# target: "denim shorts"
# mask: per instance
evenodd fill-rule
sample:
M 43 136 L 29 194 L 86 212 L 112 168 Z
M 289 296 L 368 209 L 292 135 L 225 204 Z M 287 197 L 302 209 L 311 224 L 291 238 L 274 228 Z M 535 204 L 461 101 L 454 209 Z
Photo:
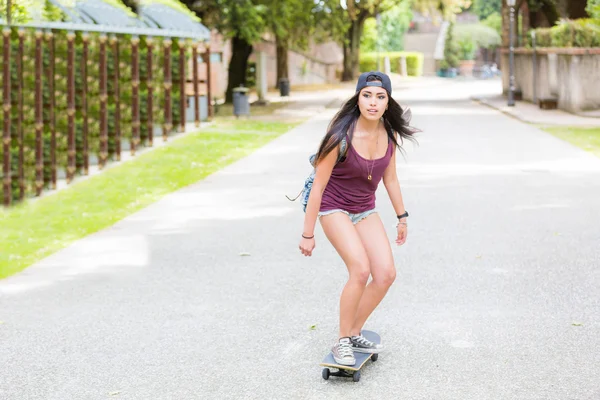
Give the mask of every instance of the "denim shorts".
M 373 209 L 358 213 L 353 214 L 341 209 L 333 209 L 331 210 L 323 211 L 318 213 L 319 217 L 331 214 L 337 212 L 341 212 L 349 216 L 350 219 L 354 225 L 355 225 L 363 219 L 376 212 L 377 212 L 376 209 Z

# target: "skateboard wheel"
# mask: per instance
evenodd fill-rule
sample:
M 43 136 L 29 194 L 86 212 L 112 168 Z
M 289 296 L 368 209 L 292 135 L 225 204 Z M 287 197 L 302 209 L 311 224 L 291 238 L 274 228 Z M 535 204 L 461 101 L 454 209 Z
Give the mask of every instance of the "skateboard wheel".
M 361 377 L 360 371 L 355 371 L 353 375 L 353 380 L 354 382 L 358 382 L 360 381 L 360 377 Z
M 373 362 L 376 362 L 378 359 L 378 354 L 373 354 L 371 358 Z
M 324 368 L 322 371 L 322 376 L 324 380 L 328 380 L 330 376 L 330 370 L 328 368 Z

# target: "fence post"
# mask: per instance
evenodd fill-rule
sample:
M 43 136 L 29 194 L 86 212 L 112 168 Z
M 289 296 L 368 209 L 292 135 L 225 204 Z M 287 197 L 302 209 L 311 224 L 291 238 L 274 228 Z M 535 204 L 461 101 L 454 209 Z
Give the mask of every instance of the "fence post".
M 180 38 L 178 42 L 179 44 L 179 64 L 180 86 L 180 125 L 179 132 L 185 132 L 186 122 L 186 85 L 187 81 L 185 64 L 186 60 L 186 42 L 184 38 Z
M 107 112 L 107 65 L 106 48 L 107 36 L 103 34 L 99 37 L 100 45 L 99 79 L 100 105 L 100 141 L 99 164 L 99 168 L 102 169 L 105 165 L 108 157 Z
M 114 79 L 113 83 L 114 89 L 115 113 L 114 120 L 115 130 L 115 134 L 114 138 L 115 142 L 116 161 L 121 161 L 121 127 L 120 120 L 121 116 L 120 109 L 120 67 L 119 44 L 118 39 L 116 35 L 112 35 L 111 38 L 115 69 L 114 67 Z
M 43 109 L 42 76 L 42 38 L 43 34 L 41 30 L 36 30 L 35 35 L 35 122 L 35 138 L 36 180 L 35 179 L 36 196 L 40 196 L 44 185 L 43 174 Z
M 198 43 L 194 42 L 192 45 L 192 56 L 193 60 L 192 64 L 193 72 L 193 79 L 194 101 L 194 116 L 195 126 L 199 127 L 200 123 L 199 102 L 199 97 L 198 74 L 198 59 L 197 61 L 198 54 L 197 49 L 198 51 Z
M 67 53 L 67 105 L 68 127 L 68 150 L 67 183 L 70 183 L 74 179 L 76 170 L 76 152 L 75 129 L 75 68 L 74 70 L 75 59 L 74 48 L 75 32 L 68 32 L 67 37 L 68 48 Z
M 140 41 L 138 35 L 131 38 L 132 48 L 132 83 L 132 132 L 131 147 L 130 151 L 132 156 L 135 155 L 137 147 L 140 142 L 140 124 L 139 101 L 139 85 L 140 81 L 139 76 L 139 57 L 138 50 Z
M 170 38 L 166 38 L 163 43 L 164 49 L 164 76 L 165 102 L 164 106 L 165 120 L 163 127 L 163 140 L 167 142 L 168 135 L 172 128 L 172 114 L 171 107 L 172 109 L 171 98 L 172 79 L 171 66 L 171 48 L 172 42 Z
M 533 103 L 537 105 L 537 64 L 536 43 L 536 34 L 535 29 L 531 31 L 532 40 L 533 54 L 532 52 L 533 70 Z
M 56 189 L 57 185 L 57 171 L 56 148 L 56 129 L 55 106 L 55 42 L 54 33 L 50 29 L 47 34 L 49 50 L 49 65 L 47 77 L 48 81 L 48 89 L 50 94 L 49 101 L 49 120 L 51 133 L 50 150 L 50 155 L 51 181 L 52 189 Z
M 23 29 L 19 29 L 18 33 L 19 41 L 19 46 L 17 62 L 18 86 L 18 143 L 19 149 L 18 154 L 18 170 L 19 192 L 19 200 L 24 200 L 26 187 L 24 173 L 24 130 L 23 126 L 24 116 L 24 99 L 23 95 L 24 81 L 23 70 L 24 48 L 24 36 L 25 32 Z
M 11 68 L 10 52 L 11 42 L 11 28 L 3 28 L 3 80 L 4 84 L 3 89 L 3 118 L 4 116 L 3 147 L 4 156 L 3 165 L 3 173 L 4 177 L 3 182 L 4 206 L 10 206 L 11 202 L 11 129 L 11 88 L 10 84 Z
M 147 120 L 148 138 L 149 146 L 153 146 L 153 79 L 153 39 L 149 35 L 146 39 L 147 47 L 147 89 L 148 93 L 147 104 L 147 113 L 148 117 Z
M 211 76 L 212 72 L 211 65 L 211 60 L 210 43 L 208 43 L 206 47 L 206 54 L 205 52 L 207 67 L 207 90 L 208 112 L 208 117 L 211 118 L 213 117 L 213 106 L 211 98 L 212 98 L 212 81 Z
M 88 75 L 87 71 L 88 55 L 89 35 L 85 32 L 82 36 L 83 45 L 82 64 L 81 66 L 82 70 L 82 107 L 83 129 L 82 135 L 83 159 L 83 167 L 85 176 L 89 174 L 89 156 L 88 133 L 89 126 L 88 121 L 87 91 L 88 85 L 87 83 Z

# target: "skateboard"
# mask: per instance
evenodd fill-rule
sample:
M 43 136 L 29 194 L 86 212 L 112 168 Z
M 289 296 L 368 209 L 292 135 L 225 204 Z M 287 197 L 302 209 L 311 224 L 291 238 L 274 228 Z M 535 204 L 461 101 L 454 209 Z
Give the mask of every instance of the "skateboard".
M 370 358 L 374 363 L 378 358 L 378 354 L 362 353 L 355 352 L 354 355 L 356 360 L 355 364 L 351 366 L 341 365 L 336 362 L 333 357 L 333 354 L 330 352 L 319 365 L 325 367 L 322 371 L 322 375 L 323 379 L 328 380 L 330 376 L 352 378 L 354 382 L 358 382 L 361 375 L 360 370 Z M 381 343 L 381 339 L 379 335 L 372 331 L 363 330 L 362 335 L 369 340 L 377 344 Z M 335 372 L 331 372 L 330 367 L 339 370 Z

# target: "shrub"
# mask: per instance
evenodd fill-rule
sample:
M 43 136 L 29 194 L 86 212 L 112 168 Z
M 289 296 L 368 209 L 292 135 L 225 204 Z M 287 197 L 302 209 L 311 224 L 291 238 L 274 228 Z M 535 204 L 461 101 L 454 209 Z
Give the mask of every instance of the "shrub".
M 551 28 L 540 28 L 535 30 L 536 34 L 536 45 L 540 47 L 600 47 L 600 20 L 590 19 L 580 19 L 576 20 L 563 20 L 557 25 Z M 531 38 L 529 40 L 531 44 Z
M 469 24 L 457 25 L 455 28 L 455 37 L 458 42 L 462 42 L 470 40 L 474 41 L 476 47 L 489 49 L 499 46 L 501 43 L 501 37 L 495 29 L 481 23 L 476 24 Z
M 400 67 L 399 62 L 401 57 L 406 57 L 407 69 L 408 76 L 421 76 L 423 72 L 423 63 L 424 57 L 422 53 L 414 52 L 381 52 L 379 55 L 379 59 L 383 64 L 383 59 L 387 56 L 390 60 L 391 71 L 395 73 L 400 73 Z M 372 71 L 377 69 L 377 52 L 372 52 L 370 53 L 361 53 L 359 67 L 361 72 Z
M 591 18 L 598 19 L 600 19 L 600 0 L 588 0 L 586 10 L 588 14 Z
M 445 43 L 444 50 L 444 57 L 443 61 L 445 61 L 443 69 L 454 68 L 458 67 L 460 62 L 459 58 L 459 54 L 460 50 L 456 41 L 454 37 L 454 23 L 450 23 L 450 24 L 446 33 Z

